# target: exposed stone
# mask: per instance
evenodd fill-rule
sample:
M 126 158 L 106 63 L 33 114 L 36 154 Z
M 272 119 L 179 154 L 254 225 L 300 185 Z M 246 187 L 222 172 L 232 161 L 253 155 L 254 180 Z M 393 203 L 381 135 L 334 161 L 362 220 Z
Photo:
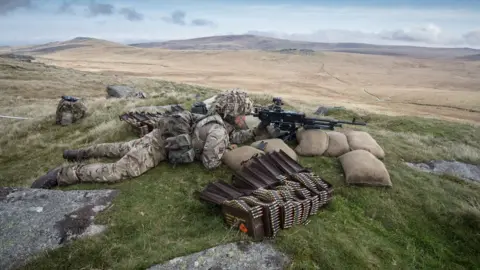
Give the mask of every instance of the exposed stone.
M 35 58 L 31 56 L 27 55 L 22 55 L 10 53 L 6 53 L 8 54 L 0 54 L 0 58 L 6 58 L 20 61 L 27 62 L 31 62 L 36 59 Z
M 81 237 L 90 236 L 104 231 L 106 227 L 93 224 L 94 217 L 98 212 L 103 210 L 111 204 L 111 200 L 119 193 L 114 190 L 82 190 L 68 191 L 22 188 L 6 188 L 0 187 L 0 244 L 0 269 L 11 269 L 19 267 L 42 252 L 54 249 L 69 241 Z
M 239 270 L 260 269 L 265 270 L 284 269 L 290 263 L 290 259 L 284 254 L 274 249 L 273 246 L 265 241 L 258 243 L 245 242 L 231 243 L 212 248 L 196 253 L 182 257 L 175 258 L 165 263 L 153 266 L 148 270 L 194 269 L 201 269 L 210 270 L 217 269 L 219 270 L 224 269 Z
M 138 91 L 131 87 L 122 85 L 110 85 L 108 86 L 107 87 L 107 91 L 108 97 L 119 98 L 146 98 L 146 94 L 140 91 Z
M 476 165 L 468 164 L 456 161 L 446 161 L 440 160 L 438 161 L 430 161 L 426 163 L 406 163 L 408 166 L 422 171 L 439 174 L 446 174 L 458 177 L 462 179 L 467 180 L 480 181 L 480 165 Z
M 345 110 L 345 108 L 343 107 L 338 106 L 334 107 L 319 106 L 314 114 L 319 115 L 325 115 L 331 110 Z

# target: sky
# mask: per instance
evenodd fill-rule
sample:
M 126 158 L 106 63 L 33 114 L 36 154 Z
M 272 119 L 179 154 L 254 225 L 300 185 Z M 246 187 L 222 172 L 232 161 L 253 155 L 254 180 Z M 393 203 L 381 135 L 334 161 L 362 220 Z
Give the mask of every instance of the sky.
M 206 36 L 240 34 L 252 34 L 297 40 L 324 42 L 353 42 L 396 45 L 413 45 L 437 47 L 463 47 L 480 48 L 480 0 L 367 0 L 363 1 L 343 0 L 330 1 L 318 0 L 279 0 L 275 1 L 259 0 L 231 0 L 227 1 L 213 0 L 122 0 L 118 1 L 104 0 L 0 0 L 0 45 L 25 45 L 68 40 L 79 36 L 97 38 L 128 44 L 133 43 L 202 37 Z

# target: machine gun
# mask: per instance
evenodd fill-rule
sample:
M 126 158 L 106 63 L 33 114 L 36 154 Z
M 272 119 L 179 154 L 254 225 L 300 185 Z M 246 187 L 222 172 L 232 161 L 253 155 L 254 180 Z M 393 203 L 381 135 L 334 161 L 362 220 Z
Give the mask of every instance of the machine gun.
M 295 139 L 296 132 L 301 126 L 305 129 L 315 129 L 334 130 L 335 127 L 342 127 L 342 124 L 361 125 L 366 127 L 366 123 L 362 122 L 357 122 L 355 118 L 351 121 L 352 122 L 332 119 L 312 118 L 306 117 L 305 113 L 292 111 L 287 111 L 282 108 L 283 103 L 280 97 L 273 98 L 273 104 L 263 108 L 256 108 L 253 116 L 258 117 L 261 121 L 257 129 L 265 129 L 272 124 L 278 134 L 277 138 L 280 138 L 286 141 Z

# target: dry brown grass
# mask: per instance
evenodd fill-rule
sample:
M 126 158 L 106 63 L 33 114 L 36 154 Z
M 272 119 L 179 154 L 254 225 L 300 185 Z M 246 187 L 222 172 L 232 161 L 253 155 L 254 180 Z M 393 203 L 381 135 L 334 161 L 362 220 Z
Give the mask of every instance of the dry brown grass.
M 249 51 L 172 51 L 160 49 L 144 49 L 99 42 L 90 41 L 89 46 L 43 55 L 37 55 L 40 61 L 54 65 L 86 71 L 98 72 L 107 75 L 127 75 L 132 77 L 161 79 L 219 88 L 241 87 L 252 93 L 265 93 L 281 96 L 293 103 L 301 103 L 313 108 L 321 104 L 336 106 L 344 106 L 351 109 L 394 115 L 415 115 L 473 122 L 480 122 L 480 78 L 476 75 L 480 69 L 480 63 L 448 60 L 424 60 L 402 57 L 365 55 L 342 53 L 318 53 L 314 56 L 292 55 L 271 52 Z

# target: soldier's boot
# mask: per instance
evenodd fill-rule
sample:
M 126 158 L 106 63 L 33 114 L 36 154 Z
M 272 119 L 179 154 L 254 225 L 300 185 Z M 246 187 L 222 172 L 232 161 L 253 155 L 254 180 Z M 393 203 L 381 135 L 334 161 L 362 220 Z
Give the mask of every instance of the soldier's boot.
M 88 159 L 88 155 L 87 155 L 86 151 L 82 150 L 65 150 L 63 153 L 63 158 L 69 161 L 82 161 Z
M 48 171 L 45 175 L 44 175 L 38 178 L 32 183 L 31 188 L 48 189 L 50 189 L 58 185 L 58 174 L 61 168 L 61 166 Z

